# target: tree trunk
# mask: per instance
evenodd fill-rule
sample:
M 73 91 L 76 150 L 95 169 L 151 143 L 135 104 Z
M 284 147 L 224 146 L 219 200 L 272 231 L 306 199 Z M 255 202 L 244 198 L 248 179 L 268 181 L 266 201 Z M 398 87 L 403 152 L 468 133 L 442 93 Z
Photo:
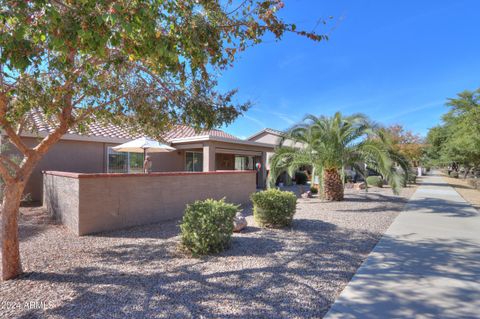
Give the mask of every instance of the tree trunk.
M 22 271 L 20 257 L 19 244 L 18 225 L 19 209 L 20 203 L 24 188 L 24 184 L 21 182 L 15 182 L 17 183 L 7 184 L 4 189 L 3 204 L 1 208 L 0 221 L 0 235 L 2 264 L 1 265 L 1 280 L 8 280 L 17 277 Z
M 337 169 L 326 169 L 323 171 L 324 181 L 324 185 L 323 189 L 324 195 L 324 199 L 331 201 L 342 201 L 344 198 L 344 189 L 342 180 L 340 175 Z

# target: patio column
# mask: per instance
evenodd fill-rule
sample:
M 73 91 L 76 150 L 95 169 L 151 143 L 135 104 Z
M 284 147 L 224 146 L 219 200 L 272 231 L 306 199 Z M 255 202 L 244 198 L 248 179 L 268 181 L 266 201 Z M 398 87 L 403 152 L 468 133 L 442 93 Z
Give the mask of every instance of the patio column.
M 267 176 L 266 168 L 267 160 L 267 154 L 266 152 L 262 152 L 261 159 L 261 168 L 259 172 L 259 183 L 258 187 L 261 188 L 266 188 L 267 182 L 266 180 Z
M 215 165 L 215 145 L 207 142 L 208 143 L 204 143 L 203 148 L 203 171 L 206 172 L 210 171 L 214 171 L 216 170 Z

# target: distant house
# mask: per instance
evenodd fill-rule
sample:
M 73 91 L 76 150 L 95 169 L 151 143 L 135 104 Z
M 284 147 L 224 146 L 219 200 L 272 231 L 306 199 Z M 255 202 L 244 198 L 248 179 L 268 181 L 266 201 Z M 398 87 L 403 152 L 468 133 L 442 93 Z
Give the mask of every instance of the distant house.
M 216 129 L 197 131 L 190 127 L 183 125 L 176 125 L 162 137 L 164 141 L 177 150 L 169 153 L 152 153 L 152 170 L 160 172 L 173 171 L 205 171 L 228 170 L 256 170 L 256 163 L 261 163 L 261 168 L 257 173 L 257 187 L 266 187 L 266 163 L 267 153 L 272 152 L 274 148 L 272 144 L 240 139 L 223 131 Z M 112 147 L 126 142 L 135 139 L 125 128 L 112 124 L 103 124 L 93 121 L 88 127 L 85 133 L 81 133 L 71 130 L 46 154 L 36 168 L 27 184 L 25 193 L 30 195 L 32 200 L 42 200 L 42 171 L 50 170 L 83 173 L 129 173 L 142 172 L 143 160 L 143 154 L 115 152 Z M 33 112 L 29 119 L 34 128 L 29 132 L 23 132 L 22 138 L 28 146 L 33 147 L 38 143 L 38 139 L 54 129 L 40 112 Z
M 266 128 L 247 138 L 248 142 L 249 141 L 265 144 L 268 144 L 274 147 L 278 147 L 280 144 L 284 136 L 284 132 L 270 128 Z M 299 143 L 295 143 L 289 139 L 284 139 L 282 145 L 291 147 L 295 147 L 302 148 L 303 144 Z M 268 161 L 271 156 L 274 152 L 267 152 L 267 169 L 270 169 Z
M 284 133 L 281 131 L 269 128 L 266 128 L 258 132 L 247 138 L 248 141 L 254 142 L 271 145 L 274 148 L 280 146 L 283 136 L 284 138 Z M 302 148 L 304 145 L 300 143 L 296 143 L 289 139 L 284 139 L 282 145 L 292 147 Z M 274 154 L 274 150 L 267 152 L 266 166 L 267 172 L 270 170 L 270 157 Z M 287 174 L 283 174 L 279 177 L 279 181 L 285 182 L 289 183 L 290 180 Z

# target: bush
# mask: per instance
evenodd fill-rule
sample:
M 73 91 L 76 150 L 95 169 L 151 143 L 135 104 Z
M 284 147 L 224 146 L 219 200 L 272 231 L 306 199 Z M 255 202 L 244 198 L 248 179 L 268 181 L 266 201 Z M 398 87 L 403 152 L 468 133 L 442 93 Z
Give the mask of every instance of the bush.
M 456 171 L 451 171 L 450 173 L 450 177 L 454 178 L 458 178 L 459 176 L 458 172 Z
M 294 193 L 290 192 L 281 191 L 277 189 L 271 189 L 264 191 L 255 193 L 250 196 L 254 206 L 254 219 L 257 224 L 262 227 L 266 227 L 279 228 L 291 225 L 296 209 L 296 205 L 297 199 Z
M 382 187 L 383 185 L 383 180 L 381 176 L 368 176 L 366 180 L 367 184 L 370 186 Z
M 187 205 L 182 221 L 180 225 L 182 241 L 183 246 L 195 256 L 221 252 L 229 245 L 231 236 L 233 232 L 233 223 L 235 215 L 239 208 L 239 206 L 227 203 L 223 199 L 218 201 L 212 199 L 208 199 L 203 201 L 196 201 L 192 204 Z
M 416 182 L 417 176 L 415 172 L 410 172 L 410 174 L 408 176 L 408 183 L 413 184 L 417 183 Z
M 295 180 L 297 185 L 305 185 L 307 183 L 308 177 L 306 173 L 300 171 L 295 173 Z
M 310 188 L 310 192 L 313 194 L 318 194 L 318 188 L 314 186 L 311 186 Z

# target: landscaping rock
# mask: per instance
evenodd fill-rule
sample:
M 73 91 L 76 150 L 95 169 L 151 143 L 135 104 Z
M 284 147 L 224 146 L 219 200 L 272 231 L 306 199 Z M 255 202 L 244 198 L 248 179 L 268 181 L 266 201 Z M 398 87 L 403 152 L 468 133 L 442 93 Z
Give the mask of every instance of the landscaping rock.
M 345 188 L 348 189 L 353 189 L 355 185 L 355 183 L 348 182 L 345 184 Z
M 354 183 L 353 188 L 353 189 L 358 190 L 363 190 L 367 187 L 366 186 L 365 182 L 361 182 L 359 183 Z
M 247 225 L 247 221 L 243 215 L 239 212 L 238 212 L 235 217 L 234 220 L 234 232 L 239 232 L 244 229 Z
M 311 192 L 312 191 L 309 191 L 302 193 L 301 197 L 304 198 L 313 198 L 313 196 Z

